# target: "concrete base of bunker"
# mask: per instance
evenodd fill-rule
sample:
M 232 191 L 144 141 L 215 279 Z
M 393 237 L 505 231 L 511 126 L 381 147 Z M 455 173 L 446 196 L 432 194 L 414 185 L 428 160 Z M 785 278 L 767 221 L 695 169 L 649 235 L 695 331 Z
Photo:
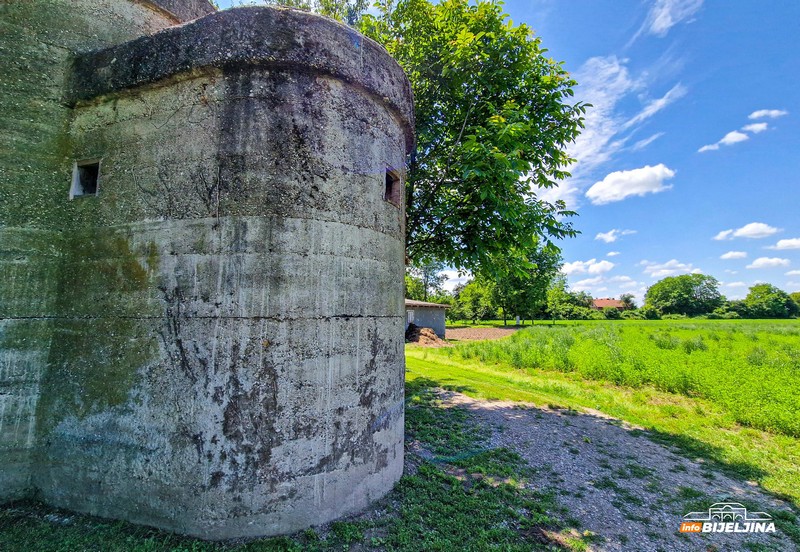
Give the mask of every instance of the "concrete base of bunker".
M 402 187 L 404 159 L 414 139 L 410 87 L 400 68 L 379 45 L 328 19 L 288 9 L 246 8 L 211 14 L 176 28 L 167 19 L 206 14 L 205 0 L 154 2 L 103 0 L 101 11 L 90 2 L 62 1 L 102 29 L 101 14 L 110 13 L 108 24 L 144 13 L 160 32 L 122 43 L 60 45 L 75 56 L 54 60 L 41 56 L 38 71 L 63 84 L 68 96 L 58 102 L 59 154 L 41 166 L 42 178 L 62 177 L 39 217 L 24 217 L 2 229 L 16 264 L 0 259 L 0 270 L 9 284 L 0 289 L 0 353 L 10 379 L 0 372 L 0 389 L 21 405 L 15 427 L 28 428 L 25 434 L 0 431 L 0 455 L 14 471 L 0 480 L 0 501 L 35 494 L 52 505 L 211 539 L 272 535 L 295 531 L 359 511 L 391 489 L 403 470 L 403 331 L 404 215 Z M 38 0 L 40 11 L 9 5 L 10 19 L 34 50 L 51 37 L 45 7 L 63 0 Z M 91 166 L 91 185 L 76 188 L 79 166 Z M 387 192 L 388 174 L 399 188 Z M 0 213 L 5 221 L 15 221 L 12 211 Z

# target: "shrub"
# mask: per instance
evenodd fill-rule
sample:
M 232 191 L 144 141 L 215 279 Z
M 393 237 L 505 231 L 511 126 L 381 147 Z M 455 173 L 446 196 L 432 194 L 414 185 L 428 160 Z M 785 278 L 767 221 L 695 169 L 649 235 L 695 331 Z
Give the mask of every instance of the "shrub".
M 621 314 L 619 310 L 615 308 L 611 307 L 605 307 L 602 311 L 604 318 L 610 320 L 617 320 L 621 319 Z
M 639 310 L 626 310 L 621 313 L 621 318 L 628 320 L 639 320 L 644 319 L 644 317 Z
M 683 314 L 666 314 L 661 317 L 664 320 L 683 320 L 687 318 L 687 316 Z
M 645 319 L 650 320 L 656 320 L 661 319 L 661 315 L 659 310 L 653 307 L 649 306 L 643 306 L 639 311 L 640 315 Z

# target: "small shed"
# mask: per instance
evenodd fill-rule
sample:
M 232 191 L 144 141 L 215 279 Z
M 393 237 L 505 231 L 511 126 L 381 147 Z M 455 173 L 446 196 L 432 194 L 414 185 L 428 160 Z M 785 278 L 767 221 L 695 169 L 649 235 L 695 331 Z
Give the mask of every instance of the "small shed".
M 409 324 L 413 324 L 419 327 L 431 328 L 439 338 L 445 339 L 445 312 L 449 305 L 405 299 L 406 321 L 405 328 L 408 329 Z

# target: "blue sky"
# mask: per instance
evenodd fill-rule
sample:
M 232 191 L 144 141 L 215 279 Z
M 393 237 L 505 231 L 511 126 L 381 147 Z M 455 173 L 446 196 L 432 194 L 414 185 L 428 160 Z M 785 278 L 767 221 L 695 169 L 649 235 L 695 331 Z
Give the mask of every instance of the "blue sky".
M 505 8 L 515 22 L 531 25 L 553 58 L 562 62 L 579 83 L 575 98 L 594 104 L 586 119 L 587 129 L 570 150 L 578 162 L 572 168 L 573 177 L 547 198 L 563 198 L 581 215 L 573 220 L 582 236 L 562 242 L 566 271 L 573 289 L 587 290 L 596 297 L 615 297 L 630 291 L 641 300 L 647 287 L 663 277 L 696 271 L 714 276 L 722 282 L 721 291 L 729 298 L 743 298 L 752 284 L 766 281 L 790 292 L 800 290 L 800 218 L 797 213 L 800 185 L 800 58 L 797 54 L 800 1 L 620 0 L 508 0 Z
M 571 169 L 573 177 L 544 198 L 562 198 L 581 215 L 572 220 L 582 236 L 561 242 L 570 285 L 599 297 L 615 297 L 630 291 L 640 302 L 647 287 L 664 277 L 691 272 L 710 274 L 722 282 L 721 291 L 729 298 L 743 298 L 752 284 L 767 281 L 789 292 L 800 291 L 800 73 L 797 36 L 800 2 L 792 0 L 507 0 L 505 8 L 515 22 L 531 25 L 552 58 L 559 60 L 578 82 L 575 99 L 595 105 L 587 114 L 585 131 L 569 151 L 578 161 Z

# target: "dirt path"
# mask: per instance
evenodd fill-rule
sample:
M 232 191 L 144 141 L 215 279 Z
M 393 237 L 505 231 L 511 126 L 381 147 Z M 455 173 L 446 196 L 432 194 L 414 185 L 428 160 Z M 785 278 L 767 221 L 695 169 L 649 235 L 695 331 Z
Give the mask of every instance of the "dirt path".
M 600 537 L 591 550 L 606 551 L 676 552 L 680 551 L 797 550 L 797 546 L 780 532 L 761 534 L 683 534 L 678 531 L 683 516 L 690 511 L 704 511 L 715 502 L 743 502 L 761 510 L 789 509 L 787 504 L 761 491 L 755 484 L 736 481 L 708 467 L 700 460 L 692 461 L 676 454 L 622 423 L 599 414 L 544 409 L 507 402 L 476 400 L 454 392 L 442 392 L 445 404 L 461 406 L 472 412 L 479 422 L 493 428 L 492 446 L 510 448 L 526 459 L 540 477 L 530 484 L 536 489 L 555 492 L 559 501 L 580 524 Z
M 446 338 L 449 340 L 475 340 L 498 339 L 510 335 L 520 329 L 514 326 L 507 327 L 472 327 L 446 328 Z

